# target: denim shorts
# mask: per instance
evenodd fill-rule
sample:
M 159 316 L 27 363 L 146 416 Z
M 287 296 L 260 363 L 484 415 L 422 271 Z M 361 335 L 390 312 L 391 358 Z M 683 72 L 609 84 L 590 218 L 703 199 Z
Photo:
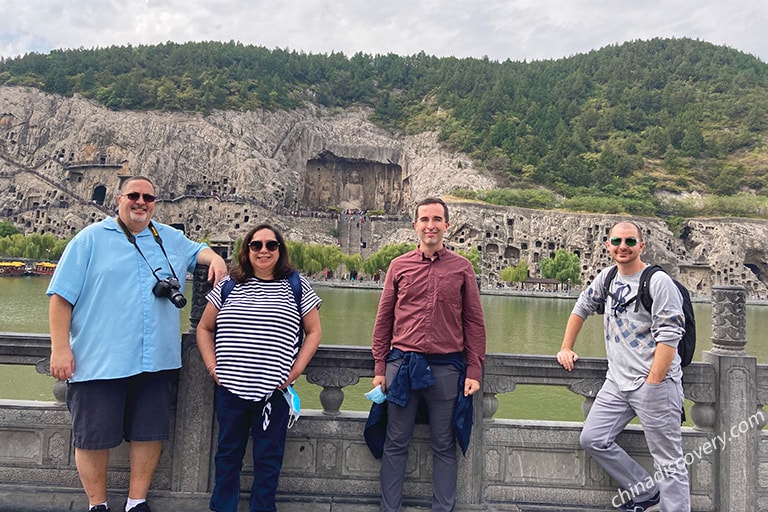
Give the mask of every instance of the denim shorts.
M 73 429 L 73 447 L 86 450 L 100 450 L 113 448 L 125 441 L 149 441 L 168 440 L 172 397 L 178 370 L 168 370 L 159 372 L 143 373 L 126 378 L 69 383 L 67 391 L 67 405 L 72 417 Z

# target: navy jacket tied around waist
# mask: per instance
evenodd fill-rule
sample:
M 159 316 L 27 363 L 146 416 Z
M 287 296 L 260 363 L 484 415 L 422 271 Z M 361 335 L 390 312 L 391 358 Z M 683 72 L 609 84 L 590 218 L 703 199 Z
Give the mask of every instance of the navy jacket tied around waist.
M 460 371 L 457 383 L 457 395 L 453 418 L 455 436 L 464 456 L 468 448 L 473 421 L 473 398 L 464 396 L 464 383 L 466 375 L 466 366 L 460 353 L 427 355 L 415 352 L 406 353 L 398 349 L 393 349 L 389 355 L 387 361 L 403 360 L 393 382 L 387 384 L 387 400 L 381 404 L 373 403 L 364 430 L 364 437 L 371 453 L 378 459 L 382 456 L 387 424 L 387 403 L 390 402 L 398 406 L 406 406 L 409 400 L 411 390 L 418 390 L 434 385 L 434 379 L 429 368 L 430 365 L 452 365 Z M 426 404 L 421 400 L 418 407 L 416 423 L 429 423 Z

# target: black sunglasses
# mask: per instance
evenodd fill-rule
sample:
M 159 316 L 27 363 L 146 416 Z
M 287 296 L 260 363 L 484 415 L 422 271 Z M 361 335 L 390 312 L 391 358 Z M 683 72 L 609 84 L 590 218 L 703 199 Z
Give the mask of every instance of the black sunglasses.
M 151 203 L 156 200 L 156 196 L 149 194 L 141 194 L 137 192 L 130 192 L 132 193 L 122 194 L 127 198 L 132 201 L 136 201 L 143 196 L 144 203 Z
M 252 240 L 248 245 L 250 249 L 255 252 L 259 251 L 265 246 L 268 251 L 273 252 L 277 250 L 279 246 L 279 242 L 275 240 L 271 240 L 264 242 L 257 240 Z
M 614 237 L 610 239 L 610 244 L 617 247 L 621 245 L 622 241 L 629 247 L 633 247 L 637 245 L 638 241 L 637 238 L 632 237 L 628 237 L 623 239 L 619 237 Z

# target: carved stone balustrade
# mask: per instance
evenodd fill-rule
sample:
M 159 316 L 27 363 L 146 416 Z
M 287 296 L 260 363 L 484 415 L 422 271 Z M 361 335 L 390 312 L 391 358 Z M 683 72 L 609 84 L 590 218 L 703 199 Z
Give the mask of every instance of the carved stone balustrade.
M 583 510 L 603 510 L 617 492 L 617 486 L 579 447 L 580 422 L 497 419 L 498 394 L 510 393 L 513 399 L 518 385 L 562 386 L 584 398 L 583 410 L 586 414 L 604 379 L 607 363 L 603 358 L 581 358 L 572 373 L 561 368 L 553 355 L 488 354 L 482 390 L 475 398 L 475 416 L 471 442 L 466 457 L 460 457 L 457 511 L 502 511 L 556 509 L 565 503 Z M 768 512 L 768 434 L 762 431 L 768 417 L 762 407 L 768 400 L 768 365 L 759 365 L 745 353 L 743 289 L 731 288 L 715 290 L 712 349 L 684 370 L 684 387 L 694 427 L 683 427 L 685 461 L 689 468 L 693 509 L 698 512 Z M 370 455 L 362 435 L 366 412 L 344 410 L 344 389 L 374 375 L 369 348 L 323 344 L 305 372 L 308 383 L 323 387 L 319 394 L 322 410 L 302 410 L 301 420 L 289 431 L 278 496 L 280 512 L 355 510 L 361 512 L 378 511 L 379 462 Z M 72 455 L 70 416 L 60 397 L 54 402 L 0 400 L 0 510 L 56 512 L 87 507 Z M 216 434 L 212 385 L 197 350 L 194 333 L 183 334 L 183 363 L 173 415 L 172 439 L 166 444 L 149 493 L 154 507 L 169 512 L 206 509 L 212 486 Z M 409 510 L 424 510 L 431 494 L 431 456 L 427 426 L 417 425 L 411 446 L 405 491 Z M 0 364 L 25 364 L 46 373 L 51 343 L 47 334 L 0 333 Z M 108 483 L 111 502 L 123 501 L 129 472 L 126 444 L 112 450 Z M 630 425 L 617 440 L 647 468 L 654 472 L 640 425 Z M 253 462 L 245 455 L 242 500 L 247 501 Z M 197 301 L 206 288 L 199 284 L 193 300 Z

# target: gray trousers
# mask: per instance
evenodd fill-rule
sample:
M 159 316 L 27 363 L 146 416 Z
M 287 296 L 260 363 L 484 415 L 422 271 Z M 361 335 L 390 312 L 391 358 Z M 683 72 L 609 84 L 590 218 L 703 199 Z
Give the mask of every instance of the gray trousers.
M 431 365 L 432 373 L 436 382 L 433 386 L 421 390 L 411 391 L 409 403 L 403 408 L 391 403 L 387 404 L 388 421 L 386 439 L 384 444 L 380 477 L 382 498 L 381 512 L 398 512 L 402 510 L 403 487 L 406 470 L 409 446 L 413 432 L 419 399 L 424 396 L 428 409 L 430 433 L 430 445 L 433 455 L 433 492 L 431 508 L 432 512 L 452 512 L 455 508 L 458 467 L 456 445 L 453 424 L 453 414 L 456 402 L 459 371 L 450 365 Z M 386 377 L 388 383 L 393 381 L 402 360 L 387 362 Z
M 680 414 L 683 401 L 683 392 L 681 383 L 667 379 L 658 385 L 644 384 L 636 390 L 623 393 L 611 380 L 606 380 L 588 414 L 580 439 L 581 445 L 625 491 L 618 494 L 624 499 L 615 499 L 614 507 L 629 498 L 637 502 L 648 500 L 659 491 L 661 495 L 660 512 L 690 512 L 690 497 L 688 473 L 683 458 Z M 651 475 L 616 443 L 615 439 L 635 415 L 640 419 L 648 447 L 654 461 L 655 473 Z

